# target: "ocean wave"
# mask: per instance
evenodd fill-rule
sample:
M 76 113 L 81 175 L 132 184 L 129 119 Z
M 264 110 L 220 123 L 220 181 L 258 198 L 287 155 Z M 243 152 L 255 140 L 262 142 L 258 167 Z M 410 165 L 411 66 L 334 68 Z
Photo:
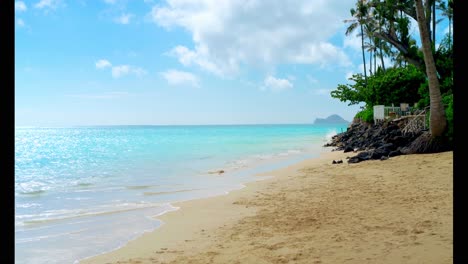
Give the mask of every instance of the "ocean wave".
M 46 183 L 34 181 L 29 181 L 31 182 L 27 182 L 16 184 L 15 188 L 17 189 L 16 194 L 31 196 L 39 196 L 45 193 L 50 187 L 45 184 Z
M 37 203 L 23 203 L 21 204 L 15 204 L 15 207 L 18 208 L 28 208 L 37 207 L 41 205 Z
M 30 218 L 16 223 L 20 226 L 29 226 L 41 224 L 46 224 L 54 222 L 75 219 L 84 217 L 88 217 L 114 214 L 132 211 L 142 209 L 154 208 L 158 207 L 163 208 L 171 206 L 167 204 L 153 203 L 123 203 L 119 204 L 110 206 L 106 205 L 98 207 L 93 210 L 76 209 L 70 210 L 58 210 L 48 211 L 40 214 L 34 215 L 16 215 L 15 217 L 18 219 Z M 105 209 L 101 208 L 105 207 Z
M 40 195 L 45 193 L 47 191 L 45 190 L 36 190 L 32 191 L 20 191 L 19 193 L 23 195 L 36 196 L 40 196 Z
M 138 185 L 134 186 L 125 186 L 126 189 L 134 190 L 143 189 L 147 189 L 155 186 L 157 185 Z
M 76 186 L 79 187 L 89 187 L 93 185 L 92 183 L 77 183 Z
M 148 196 L 160 195 L 169 194 L 184 192 L 188 192 L 198 190 L 202 190 L 200 189 L 187 189 L 185 190 L 169 191 L 153 192 L 144 192 L 143 195 Z
M 331 130 L 328 132 L 327 133 L 325 136 L 323 141 L 328 142 L 330 142 L 331 141 L 333 136 L 337 135 L 337 133 L 336 129 L 332 129 L 334 130 Z

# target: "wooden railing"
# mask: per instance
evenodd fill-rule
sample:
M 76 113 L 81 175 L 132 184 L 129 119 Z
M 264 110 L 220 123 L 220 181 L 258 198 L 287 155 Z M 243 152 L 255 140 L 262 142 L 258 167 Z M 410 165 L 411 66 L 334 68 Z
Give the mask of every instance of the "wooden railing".
M 402 130 L 402 133 L 405 134 L 412 132 L 415 132 L 426 129 L 426 114 L 430 111 L 430 106 L 426 107 L 419 113 L 410 120 Z

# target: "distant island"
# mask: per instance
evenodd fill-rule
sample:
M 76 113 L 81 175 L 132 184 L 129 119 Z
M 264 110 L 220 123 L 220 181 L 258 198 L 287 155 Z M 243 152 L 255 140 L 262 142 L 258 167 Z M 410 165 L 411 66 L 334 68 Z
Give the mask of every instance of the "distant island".
M 334 114 L 335 115 L 330 115 L 330 116 L 324 119 L 322 118 L 316 118 L 316 121 L 315 119 L 314 124 L 348 124 L 349 122 L 341 117 L 341 116 Z

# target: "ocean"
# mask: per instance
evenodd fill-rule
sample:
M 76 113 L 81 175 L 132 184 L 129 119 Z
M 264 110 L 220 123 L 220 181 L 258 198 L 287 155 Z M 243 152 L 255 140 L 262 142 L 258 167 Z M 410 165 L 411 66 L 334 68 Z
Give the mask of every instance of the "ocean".
M 144 233 L 158 228 L 162 223 L 154 217 L 178 209 L 171 204 L 175 202 L 225 194 L 233 190 L 242 188 L 244 183 L 264 179 L 254 174 L 273 170 L 309 158 L 316 157 L 324 150 L 323 146 L 333 135 L 346 130 L 347 124 L 331 125 L 227 125 L 185 126 L 104 126 L 49 128 L 29 127 L 16 127 L 15 135 L 15 264 L 76 263 L 81 259 L 116 249 Z

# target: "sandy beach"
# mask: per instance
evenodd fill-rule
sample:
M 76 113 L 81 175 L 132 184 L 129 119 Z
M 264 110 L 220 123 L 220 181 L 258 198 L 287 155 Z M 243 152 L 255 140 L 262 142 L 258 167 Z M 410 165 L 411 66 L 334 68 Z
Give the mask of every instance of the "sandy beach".
M 178 203 L 179 210 L 168 213 L 158 218 L 164 222 L 163 226 L 132 241 L 120 249 L 85 260 L 79 263 L 382 263 L 453 263 L 453 152 L 397 156 L 384 161 L 375 160 L 352 164 L 346 164 L 346 157 L 355 153 L 332 152 L 328 149 L 319 158 L 307 160 L 286 168 L 263 174 L 272 177 L 266 180 L 248 183 L 245 188 L 231 192 L 227 195 Z M 340 164 L 332 164 L 332 159 L 345 161 Z

